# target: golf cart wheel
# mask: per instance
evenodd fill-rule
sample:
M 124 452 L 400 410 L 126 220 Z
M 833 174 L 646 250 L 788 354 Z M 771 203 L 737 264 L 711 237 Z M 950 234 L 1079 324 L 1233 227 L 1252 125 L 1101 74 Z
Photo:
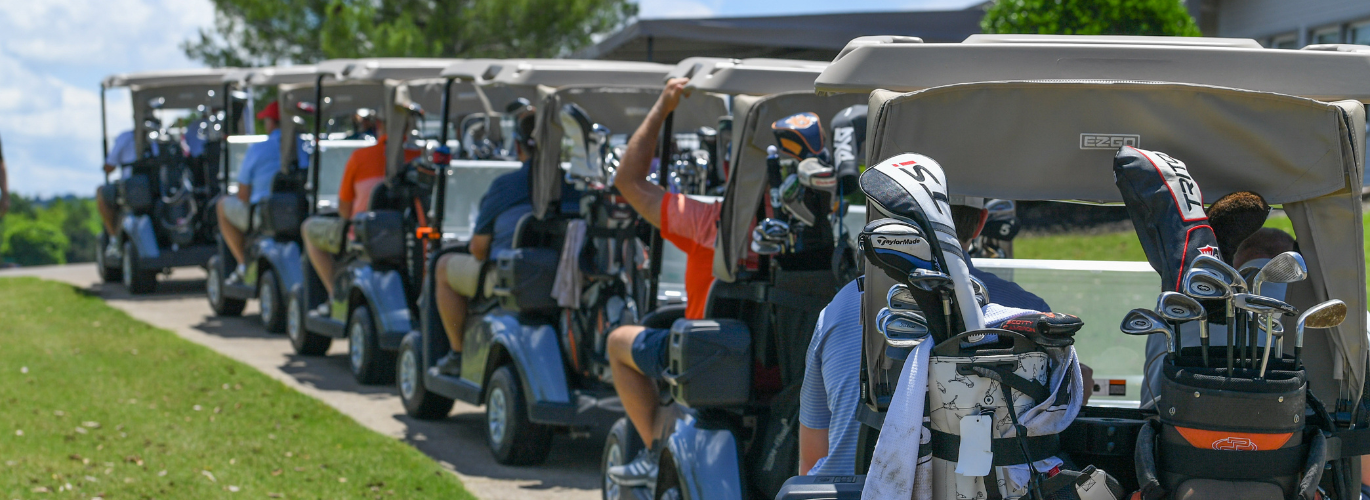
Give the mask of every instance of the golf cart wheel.
M 216 255 L 211 257 L 207 265 L 206 290 L 206 296 L 213 312 L 218 316 L 240 316 L 246 304 L 244 300 L 227 298 L 223 293 L 223 282 L 225 278 L 222 271 L 223 266 L 220 256 Z
M 603 482 L 602 496 L 603 500 L 636 500 L 639 498 L 632 492 L 633 488 L 621 486 L 609 478 L 608 469 L 613 466 L 622 465 L 634 459 L 644 447 L 640 436 L 631 422 L 627 417 L 622 417 L 610 428 L 602 454 L 601 465 L 601 473 Z
M 122 274 L 123 282 L 128 292 L 135 295 L 152 293 L 155 289 L 157 284 L 156 279 L 157 269 L 145 270 L 138 267 L 139 256 L 135 245 L 130 241 L 126 241 L 123 246 L 122 263 Z
M 450 413 L 454 403 L 453 399 L 427 391 L 424 381 L 425 366 L 422 360 L 422 335 L 418 332 L 411 332 L 403 339 L 398 357 L 396 379 L 403 405 L 407 414 L 412 417 L 425 420 L 435 420 L 444 418 Z
M 528 407 L 516 371 L 512 365 L 503 365 L 493 373 L 485 401 L 487 442 L 497 462 L 507 465 L 532 465 L 544 462 L 550 450 L 552 427 L 533 423 L 528 420 Z
M 109 235 L 101 231 L 98 241 L 98 246 L 95 252 L 95 260 L 97 267 L 97 271 L 103 283 L 114 283 L 122 281 L 122 269 L 119 262 L 107 262 L 106 253 L 110 240 Z
M 266 268 L 260 274 L 258 295 L 261 319 L 265 329 L 271 333 L 284 333 L 286 326 L 286 317 L 283 298 L 284 295 L 281 290 L 279 280 L 272 269 Z
M 357 382 L 366 385 L 374 385 L 392 382 L 389 378 L 394 375 L 394 354 L 384 351 L 380 348 L 377 330 L 368 307 L 364 304 L 356 307 L 350 317 L 347 330 L 349 345 L 348 357 L 350 368 Z
M 324 355 L 331 345 L 332 338 L 310 332 L 305 327 L 305 315 L 308 309 L 303 303 L 303 291 L 301 285 L 296 285 L 290 292 L 287 304 L 286 319 L 286 332 L 296 354 L 304 356 L 315 356 Z

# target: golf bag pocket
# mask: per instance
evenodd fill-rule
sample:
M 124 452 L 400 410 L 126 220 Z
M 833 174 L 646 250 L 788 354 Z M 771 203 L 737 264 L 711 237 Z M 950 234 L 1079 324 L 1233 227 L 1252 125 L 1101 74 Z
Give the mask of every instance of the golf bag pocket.
M 152 210 L 156 196 L 149 176 L 145 174 L 132 174 L 121 183 L 123 200 L 128 209 L 137 214 L 146 214 Z
M 744 322 L 731 319 L 715 319 L 687 320 L 683 319 L 675 322 L 671 327 L 668 344 L 668 363 L 663 378 L 669 384 L 672 398 L 690 408 L 733 406 L 747 403 L 750 392 L 752 373 L 751 334 Z
M 403 230 L 403 216 L 399 211 L 387 210 L 376 210 L 362 213 L 353 219 L 352 223 L 356 240 L 360 247 L 362 260 L 373 263 L 403 263 L 405 252 L 405 234 Z
M 260 221 L 261 227 L 257 228 L 262 234 L 270 237 L 286 239 L 299 238 L 300 228 L 307 211 L 307 204 L 303 196 L 297 192 L 280 192 L 271 194 L 259 203 L 257 208 L 260 213 Z
M 496 257 L 495 278 L 493 294 L 498 300 L 502 308 L 510 311 L 528 313 L 555 311 L 559 307 L 552 293 L 560 257 L 560 251 L 546 248 L 519 248 L 501 251 Z
M 932 498 L 989 498 L 1001 493 L 1009 499 L 1027 495 L 1026 484 L 1017 484 L 1004 476 L 1007 467 L 1050 459 L 1060 453 L 1059 434 L 1019 436 L 1015 423 L 1024 419 L 1027 412 L 1050 397 L 1051 357 L 1018 334 L 1002 330 L 979 330 L 954 336 L 935 347 L 929 364 L 928 411 L 931 436 L 932 466 Z M 959 467 L 967 442 L 987 439 L 990 456 L 980 456 L 984 462 L 972 467 Z M 999 341 L 980 348 L 964 347 L 976 343 L 991 333 L 999 335 Z M 988 436 L 962 436 L 963 429 L 987 430 Z M 981 425 L 963 425 L 967 422 L 979 422 Z M 1006 400 L 1005 391 L 1012 399 Z
M 1142 428 L 1138 436 L 1136 465 L 1143 498 L 1313 499 L 1326 460 L 1325 441 L 1320 431 L 1306 432 L 1304 419 L 1307 389 L 1303 371 L 1269 371 L 1267 379 L 1229 378 L 1217 369 L 1188 368 L 1167 364 L 1157 407 L 1159 419 Z

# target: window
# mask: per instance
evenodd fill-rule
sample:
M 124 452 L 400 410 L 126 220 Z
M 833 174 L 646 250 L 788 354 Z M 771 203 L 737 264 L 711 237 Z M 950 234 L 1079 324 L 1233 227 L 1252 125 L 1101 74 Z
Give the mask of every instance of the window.
M 1348 35 L 1348 43 L 1366 45 L 1370 45 L 1370 22 L 1353 25 L 1350 27 Z
M 1296 49 L 1298 40 L 1296 35 L 1284 35 L 1272 39 L 1270 45 L 1271 48 L 1280 49 Z
M 1317 30 L 1313 34 L 1310 40 L 1312 44 L 1334 44 L 1341 43 L 1341 35 L 1339 27 L 1331 27 Z

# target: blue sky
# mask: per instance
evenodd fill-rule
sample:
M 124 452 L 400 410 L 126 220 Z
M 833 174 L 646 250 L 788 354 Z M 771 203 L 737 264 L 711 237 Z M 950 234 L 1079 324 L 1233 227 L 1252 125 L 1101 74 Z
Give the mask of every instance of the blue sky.
M 213 22 L 213 7 L 207 0 L 0 0 L 0 133 L 12 191 L 47 196 L 74 193 L 88 197 L 101 182 L 99 83 L 104 76 L 116 73 L 194 67 L 199 65 L 185 58 L 178 44 Z M 815 0 L 792 0 L 780 8 L 775 1 L 751 0 L 640 0 L 641 18 L 806 14 L 847 11 L 959 9 L 979 2 L 975 0 L 879 0 L 863 2 L 858 6 Z M 126 92 L 109 92 L 109 122 L 111 136 L 131 126 L 131 113 Z

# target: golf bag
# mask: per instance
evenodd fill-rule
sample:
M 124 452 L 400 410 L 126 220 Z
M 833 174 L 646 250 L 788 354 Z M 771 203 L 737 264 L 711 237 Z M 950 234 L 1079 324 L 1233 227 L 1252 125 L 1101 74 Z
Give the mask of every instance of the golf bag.
M 1116 154 L 1114 162 L 1115 182 L 1121 194 L 1130 218 L 1151 266 L 1162 276 L 1162 291 L 1176 291 L 1180 286 L 1182 275 L 1194 258 L 1201 254 L 1220 257 L 1217 241 L 1204 210 L 1202 193 L 1184 163 L 1163 153 L 1124 146 Z
M 775 255 L 781 266 L 790 270 L 829 270 L 834 250 L 830 201 L 830 195 L 801 181 L 801 166 L 811 161 L 827 162 L 828 155 L 825 146 L 821 119 L 814 113 L 804 112 L 778 120 L 771 125 L 780 148 L 769 151 L 767 162 L 770 204 L 758 226 L 784 228 L 779 231 L 755 233 L 753 249 L 759 253 Z M 769 250 L 760 250 L 762 243 L 770 243 Z
M 1157 417 L 1138 434 L 1135 464 L 1142 500 L 1169 498 L 1289 499 L 1312 500 L 1317 493 L 1328 454 L 1325 437 L 1317 427 L 1306 427 L 1307 385 L 1304 373 L 1282 359 L 1264 379 L 1251 379 L 1251 375 L 1226 377 L 1226 369 L 1165 365 Z

